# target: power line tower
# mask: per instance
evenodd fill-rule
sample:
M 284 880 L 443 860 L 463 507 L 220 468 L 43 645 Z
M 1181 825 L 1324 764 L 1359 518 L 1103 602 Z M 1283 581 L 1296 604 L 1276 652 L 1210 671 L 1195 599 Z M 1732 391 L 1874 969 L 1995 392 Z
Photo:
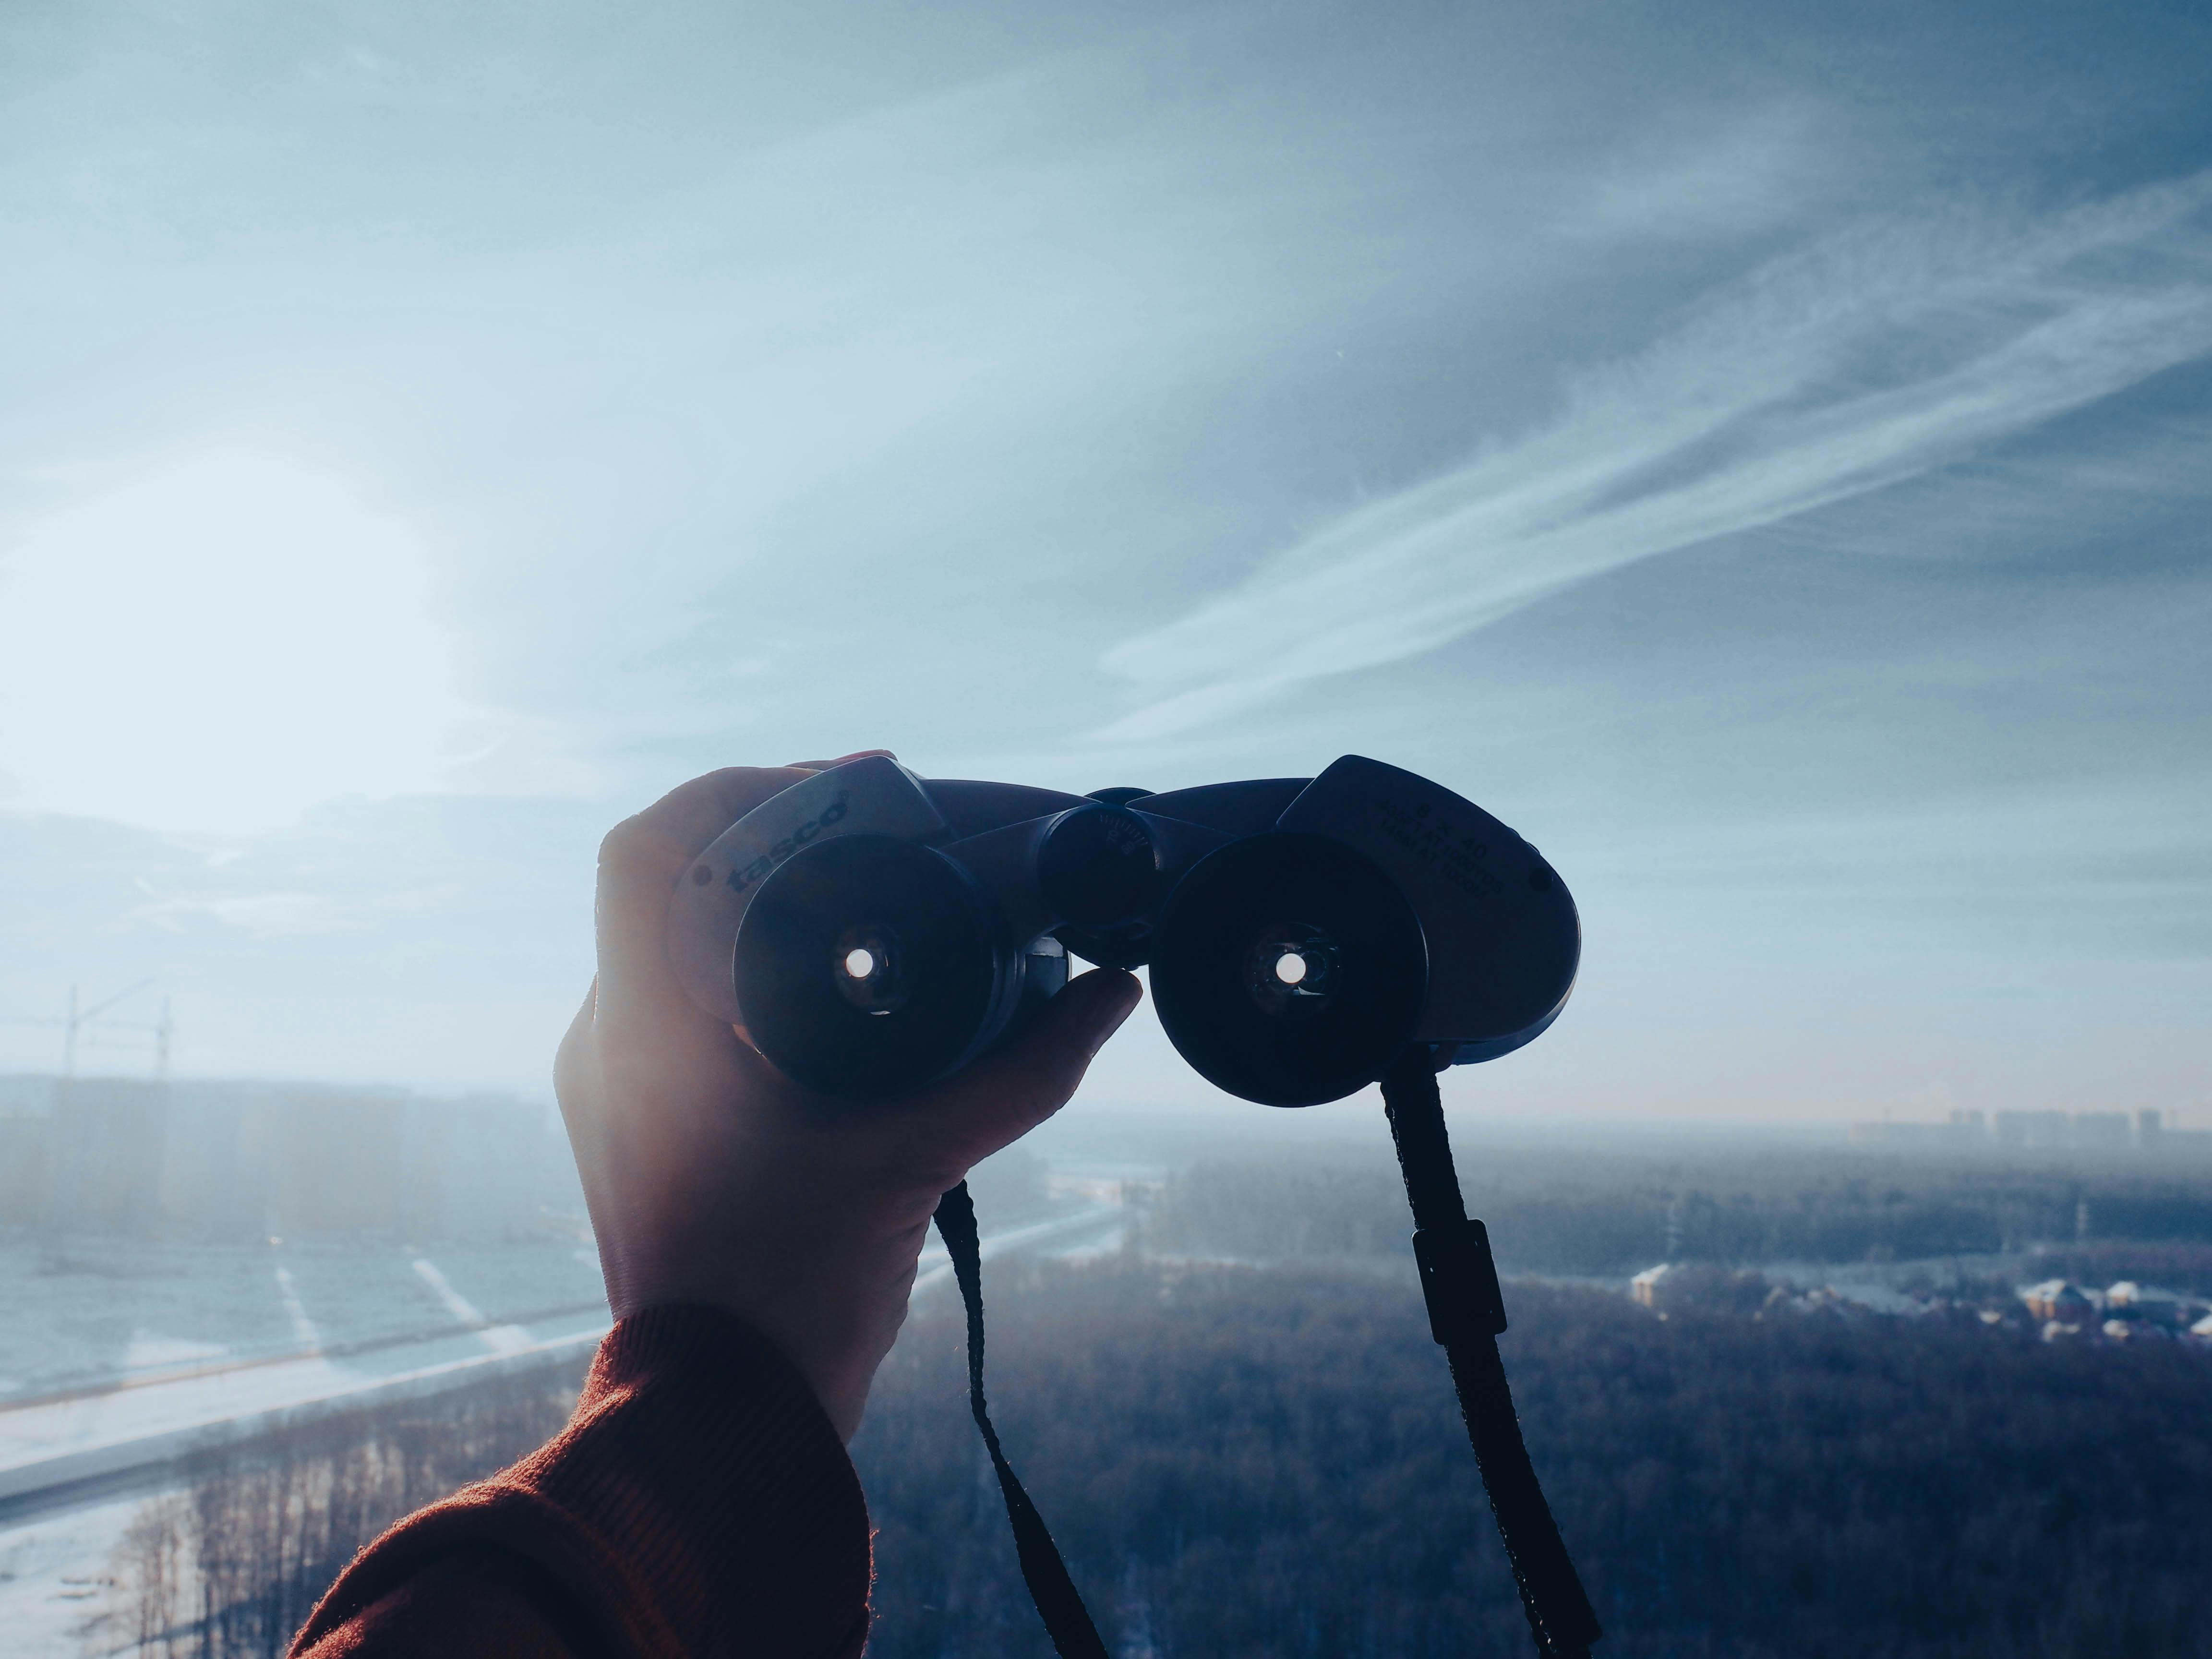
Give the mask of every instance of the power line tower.
M 74 1078 L 81 1036 L 108 1010 L 150 987 L 155 981 L 144 978 L 88 1008 L 82 1007 L 79 988 L 73 983 L 70 988 L 64 1045 L 64 1079 Z M 165 999 L 163 1022 L 159 1027 L 132 1022 L 109 1022 L 104 1029 L 122 1029 L 155 1033 L 156 1076 L 166 1075 L 168 1043 L 168 1014 Z
M 65 1014 L 59 1019 L 6 1019 L 0 1024 L 61 1029 L 63 1035 L 61 1080 L 64 1089 L 75 1078 L 81 1048 L 86 1046 L 137 1046 L 137 1041 L 150 1038 L 154 1078 L 165 1080 L 167 1077 L 173 1048 L 174 1024 L 170 998 L 164 996 L 158 1023 L 103 1020 L 107 1011 L 155 984 L 151 978 L 140 981 L 94 1004 L 86 1006 L 78 984 L 70 985 Z M 102 1045 L 99 1035 L 112 1031 L 132 1031 L 143 1036 L 127 1045 Z

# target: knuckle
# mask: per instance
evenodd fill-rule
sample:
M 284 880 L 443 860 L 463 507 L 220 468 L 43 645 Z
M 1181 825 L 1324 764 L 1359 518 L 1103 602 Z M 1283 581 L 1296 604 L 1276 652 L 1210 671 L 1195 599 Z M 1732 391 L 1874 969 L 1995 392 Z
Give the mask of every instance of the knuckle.
M 616 824 L 603 838 L 599 849 L 599 863 L 602 867 L 620 866 L 635 862 L 648 842 L 653 838 L 652 829 L 641 815 L 634 815 Z

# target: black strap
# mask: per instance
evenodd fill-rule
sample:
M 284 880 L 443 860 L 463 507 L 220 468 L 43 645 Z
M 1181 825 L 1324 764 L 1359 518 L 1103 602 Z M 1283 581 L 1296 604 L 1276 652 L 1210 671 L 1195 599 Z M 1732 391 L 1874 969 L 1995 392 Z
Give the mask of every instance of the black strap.
M 1507 1326 L 1486 1229 L 1466 1215 L 1445 1127 L 1432 1055 L 1425 1044 L 1413 1044 L 1400 1054 L 1382 1079 L 1383 1097 L 1415 1224 L 1413 1245 L 1434 1340 L 1443 1347 L 1499 1532 L 1539 1652 L 1548 1659 L 1582 1659 L 1602 1633 L 1543 1494 L 1524 1444 L 1495 1339 Z
M 1402 1053 L 1382 1081 L 1384 1101 L 1415 1224 L 1416 1260 L 1435 1341 L 1444 1347 L 1454 1386 L 1532 1632 L 1544 1659 L 1583 1659 L 1601 1632 L 1544 1497 L 1525 1448 L 1495 1340 L 1507 1327 L 1490 1246 L 1482 1224 L 1466 1216 L 1444 1124 L 1431 1050 L 1417 1043 Z M 983 1383 L 984 1334 L 978 1231 L 965 1181 L 943 1195 L 933 1218 L 947 1249 L 966 1311 L 970 1407 L 999 1479 L 1025 1583 L 1060 1659 L 1107 1659 L 1106 1650 L 1039 1513 L 1010 1468 L 988 1413 Z
M 1042 1519 L 1007 1462 L 988 1415 L 983 1384 L 984 1326 L 980 1287 L 980 1253 L 978 1231 L 971 1200 L 964 1180 L 943 1195 L 933 1218 L 946 1247 L 965 1308 L 970 1407 L 994 1468 L 1006 1509 L 1024 1578 L 1059 1659 L 1108 1659 L 1107 1651 Z

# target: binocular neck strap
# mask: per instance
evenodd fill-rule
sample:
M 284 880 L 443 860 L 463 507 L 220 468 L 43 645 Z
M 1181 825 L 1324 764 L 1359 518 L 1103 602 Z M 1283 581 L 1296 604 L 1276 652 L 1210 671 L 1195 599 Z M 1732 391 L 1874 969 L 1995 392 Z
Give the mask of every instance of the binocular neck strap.
M 1466 1216 L 1448 1139 L 1431 1052 L 1418 1043 L 1403 1051 L 1382 1081 L 1385 1106 L 1413 1216 L 1416 1259 L 1434 1340 L 1443 1346 L 1477 1461 L 1538 1650 L 1547 1659 L 1584 1659 L 1601 1632 L 1528 1456 L 1494 1339 L 1507 1328 L 1494 1266 L 1483 1224 Z M 1023 1576 L 1059 1659 L 1109 1659 L 1105 1648 L 1043 1521 L 1009 1464 L 988 1415 L 983 1383 L 984 1325 L 980 1285 L 980 1241 L 972 1202 L 964 1181 L 943 1195 L 933 1218 L 948 1251 L 965 1309 L 970 1409 L 988 1452 L 1004 1498 Z
M 949 1254 L 965 1310 L 970 1409 L 991 1459 L 1003 1497 L 1024 1578 L 1059 1659 L 1109 1659 L 1107 1650 L 1040 1514 L 1012 1470 L 988 1415 L 983 1382 L 984 1322 L 980 1286 L 980 1243 L 971 1198 L 964 1180 L 943 1195 L 933 1218 Z
M 1413 1044 L 1401 1053 L 1382 1081 L 1384 1103 L 1413 1218 L 1416 1260 L 1434 1340 L 1444 1348 L 1455 1389 L 1504 1546 L 1538 1650 L 1548 1659 L 1582 1659 L 1602 1633 L 1543 1494 L 1525 1446 L 1496 1343 L 1507 1324 L 1486 1228 L 1466 1214 L 1446 1130 L 1432 1056 L 1426 1044 Z

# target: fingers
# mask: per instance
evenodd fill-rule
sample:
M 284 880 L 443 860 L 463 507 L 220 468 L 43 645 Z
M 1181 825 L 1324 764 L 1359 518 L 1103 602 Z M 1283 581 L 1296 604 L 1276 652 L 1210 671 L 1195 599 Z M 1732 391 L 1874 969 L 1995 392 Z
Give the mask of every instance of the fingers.
M 963 1170 L 1020 1137 L 1057 1111 L 1075 1091 L 1097 1051 L 1133 1012 L 1142 994 L 1136 977 L 1121 970 L 1100 969 L 1079 975 L 1053 998 L 1027 1032 L 963 1073 L 908 1120 L 916 1138 L 916 1158 Z
M 684 862 L 755 807 L 805 777 L 801 768 L 725 768 L 684 782 L 619 826 L 609 837 L 610 842 L 619 836 L 674 851 L 667 853 L 671 885 Z
M 670 896 L 690 860 L 724 830 L 766 799 L 808 775 L 793 769 L 735 768 L 708 774 L 684 784 L 610 832 L 600 848 L 596 906 L 600 994 L 610 1011 L 624 1011 L 659 998 L 684 996 L 665 954 L 665 934 Z

